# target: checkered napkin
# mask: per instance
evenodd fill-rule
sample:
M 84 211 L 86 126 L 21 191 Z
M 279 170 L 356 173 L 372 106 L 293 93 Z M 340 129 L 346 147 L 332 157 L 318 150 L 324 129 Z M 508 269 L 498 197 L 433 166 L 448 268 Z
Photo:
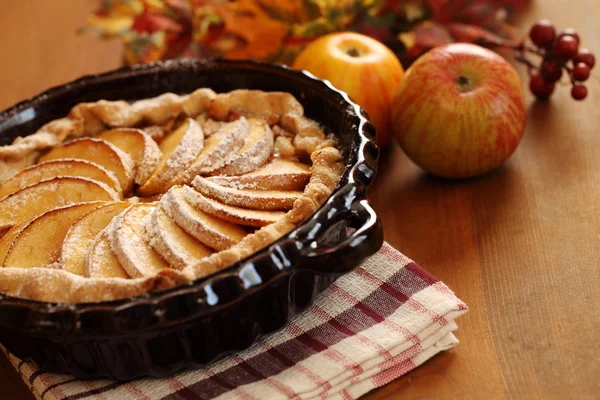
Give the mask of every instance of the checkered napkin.
M 455 319 L 468 309 L 445 285 L 385 243 L 381 250 L 355 271 L 340 278 L 321 294 L 310 308 L 296 317 L 279 332 L 263 339 L 246 351 L 228 357 L 205 368 L 188 371 L 165 379 L 143 379 L 126 383 L 107 380 L 81 381 L 70 376 L 41 373 L 34 364 L 22 361 L 7 352 L 8 357 L 38 399 L 50 400 L 99 398 L 104 399 L 309 399 L 317 398 L 354 399 L 401 376 L 441 351 L 448 349 L 459 343 L 452 332 L 457 329 Z

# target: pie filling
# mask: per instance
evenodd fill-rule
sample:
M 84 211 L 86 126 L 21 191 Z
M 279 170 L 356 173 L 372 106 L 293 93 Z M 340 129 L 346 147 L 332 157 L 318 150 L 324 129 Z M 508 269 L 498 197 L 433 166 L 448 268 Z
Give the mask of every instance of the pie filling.
M 199 89 L 190 94 L 181 96 L 169 93 L 132 103 L 121 101 L 102 101 L 77 104 L 65 118 L 52 121 L 36 132 L 0 149 L 0 293 L 35 300 L 72 303 L 101 301 L 130 297 L 192 281 L 222 269 L 248 256 L 281 237 L 314 213 L 333 191 L 343 171 L 343 157 L 317 123 L 305 117 L 301 104 L 290 93 L 241 90 L 218 94 L 209 89 Z

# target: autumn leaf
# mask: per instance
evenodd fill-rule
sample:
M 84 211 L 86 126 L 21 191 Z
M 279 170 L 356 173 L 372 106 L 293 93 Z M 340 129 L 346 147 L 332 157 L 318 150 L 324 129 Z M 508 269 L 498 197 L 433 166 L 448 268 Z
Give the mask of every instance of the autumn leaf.
M 407 54 L 410 59 L 415 59 L 428 50 L 432 48 L 451 43 L 454 41 L 444 26 L 438 23 L 431 21 L 424 21 L 418 25 L 410 32 L 400 34 L 400 39 L 405 45 L 407 50 Z
M 529 0 L 427 0 L 426 2 L 431 18 L 424 23 L 417 25 L 408 33 L 400 35 L 400 39 L 406 47 L 407 62 L 413 60 L 425 51 L 440 44 L 446 40 L 453 42 L 467 42 L 490 46 L 500 44 L 503 40 L 510 39 L 514 36 L 514 29 L 505 22 L 503 17 L 510 11 L 522 8 Z
M 205 57 L 221 56 L 232 58 L 250 58 L 262 60 L 292 62 L 295 56 L 310 42 L 327 33 L 348 30 L 359 32 L 380 40 L 396 52 L 406 66 L 424 52 L 433 47 L 456 41 L 488 44 L 514 37 L 515 30 L 504 20 L 505 16 L 524 7 L 530 0 L 270 0 L 104 0 L 101 6 L 89 19 L 85 29 L 102 37 L 119 37 L 125 45 L 125 61 L 131 63 L 184 56 Z
M 145 12 L 137 16 L 136 16 L 131 27 L 134 30 L 139 33 L 145 32 L 148 33 L 152 33 L 158 31 L 165 31 L 163 32 L 178 34 L 184 29 L 180 24 L 169 18 L 159 15 L 152 14 Z
M 229 58 L 263 58 L 281 48 L 284 39 L 288 32 L 288 27 L 286 23 L 272 19 L 254 0 L 241 0 L 234 3 L 228 2 L 222 5 L 212 5 L 201 7 L 197 10 L 196 20 L 201 24 L 204 16 L 211 17 L 223 25 L 222 34 L 211 43 L 207 43 L 206 38 L 201 36 L 200 41 L 225 53 Z M 218 19 L 213 18 L 218 15 Z
M 465 42 L 483 45 L 489 45 L 491 44 L 498 45 L 502 44 L 503 40 L 501 37 L 479 26 L 457 23 L 451 23 L 446 26 L 448 32 L 456 42 Z

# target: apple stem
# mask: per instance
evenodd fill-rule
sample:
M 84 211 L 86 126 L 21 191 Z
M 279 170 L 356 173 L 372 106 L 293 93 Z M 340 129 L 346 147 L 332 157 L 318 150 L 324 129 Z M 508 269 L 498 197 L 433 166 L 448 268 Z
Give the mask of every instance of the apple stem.
M 472 84 L 471 80 L 463 75 L 461 75 L 457 78 L 456 82 L 458 86 L 461 91 L 466 91 L 471 89 L 472 85 Z
M 359 57 L 361 54 L 361 52 L 357 49 L 355 47 L 351 47 L 346 50 L 346 54 L 347 54 L 352 57 Z

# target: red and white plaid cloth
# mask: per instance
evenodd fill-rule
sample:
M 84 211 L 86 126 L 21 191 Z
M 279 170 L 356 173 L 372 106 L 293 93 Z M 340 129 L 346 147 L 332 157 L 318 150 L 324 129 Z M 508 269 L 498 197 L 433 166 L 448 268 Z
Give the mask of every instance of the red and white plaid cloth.
M 452 332 L 457 329 L 455 319 L 467 311 L 466 305 L 446 286 L 389 245 L 385 243 L 381 250 L 355 271 L 340 278 L 321 294 L 313 305 L 286 325 L 282 331 L 262 339 L 248 350 L 228 357 L 205 368 L 187 371 L 165 379 L 143 379 L 126 383 L 107 380 L 81 381 L 71 376 L 41 373 L 34 364 L 22 361 L 9 353 L 8 357 L 37 398 L 45 400 L 108 399 L 296 399 L 328 398 L 335 399 L 355 399 L 373 389 L 384 385 L 405 374 L 442 350 L 446 350 L 459 343 Z

